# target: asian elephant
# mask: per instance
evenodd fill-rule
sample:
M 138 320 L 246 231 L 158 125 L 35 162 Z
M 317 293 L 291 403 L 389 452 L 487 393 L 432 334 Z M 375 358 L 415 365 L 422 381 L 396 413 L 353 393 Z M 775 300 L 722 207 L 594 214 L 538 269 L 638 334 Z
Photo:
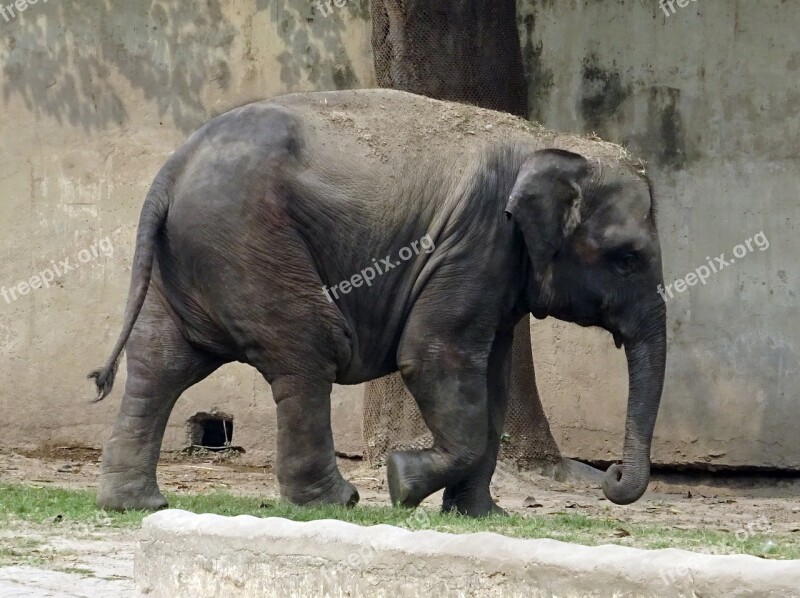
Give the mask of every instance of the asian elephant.
M 609 468 L 603 489 L 609 500 L 623 505 L 641 498 L 649 481 L 651 441 L 661 396 L 665 366 L 665 305 L 656 288 L 663 280 L 653 197 L 641 163 L 614 144 L 554 132 L 510 115 L 391 90 L 292 94 L 239 107 L 207 122 L 171 156 L 156 177 L 145 200 L 138 227 L 130 288 L 121 334 L 104 368 L 92 372 L 100 401 L 110 393 L 120 353 L 127 347 L 128 376 L 119 414 L 103 453 L 97 504 L 110 509 L 157 509 L 167 505 L 156 483 L 156 466 L 168 415 L 180 394 L 228 361 L 254 365 L 272 387 L 278 422 L 276 471 L 282 497 L 298 504 L 355 504 L 360 496 L 337 469 L 330 423 L 331 384 L 357 384 L 399 370 L 435 439 L 433 449 L 392 453 L 387 462 L 390 497 L 395 504 L 413 506 L 443 487 L 445 506 L 476 517 L 498 511 L 489 492 L 505 416 L 513 325 L 527 312 L 606 329 L 626 351 L 630 386 L 622 463 Z

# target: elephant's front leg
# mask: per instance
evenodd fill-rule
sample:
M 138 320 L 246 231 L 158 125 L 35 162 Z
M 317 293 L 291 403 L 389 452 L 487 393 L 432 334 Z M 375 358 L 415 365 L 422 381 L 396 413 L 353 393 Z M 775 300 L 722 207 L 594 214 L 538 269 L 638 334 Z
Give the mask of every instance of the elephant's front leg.
M 444 487 L 454 486 L 465 480 L 485 456 L 488 436 L 487 385 L 486 377 L 489 341 L 483 343 L 473 337 L 468 340 L 464 334 L 431 337 L 430 333 L 418 336 L 406 334 L 400 348 L 398 361 L 403 379 L 417 402 L 424 420 L 433 435 L 434 445 L 432 449 L 394 452 L 387 458 L 387 473 L 391 499 L 394 504 L 413 507 L 432 493 Z
M 446 487 L 443 499 L 443 511 L 448 512 L 454 510 L 463 515 L 479 517 L 495 514 L 505 514 L 505 511 L 495 504 L 490 493 L 490 484 L 495 468 L 500 446 L 508 402 L 511 370 L 511 350 L 513 339 L 513 330 L 498 332 L 493 344 L 489 359 L 487 379 L 488 395 L 489 434 L 485 454 L 473 471 L 460 482 Z

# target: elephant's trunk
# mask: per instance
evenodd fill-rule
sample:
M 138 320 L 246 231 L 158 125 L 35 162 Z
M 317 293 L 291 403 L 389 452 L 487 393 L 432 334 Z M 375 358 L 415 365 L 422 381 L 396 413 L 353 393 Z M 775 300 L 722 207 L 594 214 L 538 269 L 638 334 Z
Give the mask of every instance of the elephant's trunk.
M 627 341 L 625 345 L 629 378 L 629 394 L 622 464 L 613 464 L 607 471 L 603 485 L 604 494 L 612 502 L 623 505 L 633 503 L 643 495 L 647 488 L 650 477 L 650 449 L 663 387 L 666 356 L 666 320 L 664 307 L 662 302 L 656 310 L 657 314 L 649 319 L 648 334 L 641 340 Z

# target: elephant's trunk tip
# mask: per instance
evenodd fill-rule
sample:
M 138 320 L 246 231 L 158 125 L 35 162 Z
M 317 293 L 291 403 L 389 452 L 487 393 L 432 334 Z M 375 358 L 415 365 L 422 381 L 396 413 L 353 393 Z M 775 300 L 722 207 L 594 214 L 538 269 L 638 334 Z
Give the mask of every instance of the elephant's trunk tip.
M 644 472 L 638 471 L 634 474 L 627 465 L 614 464 L 609 467 L 606 473 L 603 483 L 603 492 L 607 499 L 616 504 L 621 505 L 627 505 L 637 501 L 644 494 L 647 489 L 649 481 L 649 465 Z

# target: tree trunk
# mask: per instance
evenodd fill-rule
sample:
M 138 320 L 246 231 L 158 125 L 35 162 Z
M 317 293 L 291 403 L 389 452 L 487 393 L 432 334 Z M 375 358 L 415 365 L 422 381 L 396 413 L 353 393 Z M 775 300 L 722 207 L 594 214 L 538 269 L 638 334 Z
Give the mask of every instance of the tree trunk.
M 516 4 L 513 0 L 373 0 L 371 6 L 373 27 L 372 42 L 377 80 L 381 87 L 400 89 L 438 99 L 463 102 L 527 117 L 527 92 L 516 20 Z
M 372 42 L 377 80 L 380 86 L 408 91 L 437 99 L 458 101 L 527 117 L 528 108 L 527 91 L 516 20 L 516 0 L 371 0 L 373 30 Z M 560 461 L 560 455 L 539 399 L 532 360 L 529 321 L 527 315 L 515 329 L 512 363 L 512 379 L 508 413 L 501 456 L 525 468 Z M 364 422 L 365 456 L 372 463 L 379 461 L 387 452 L 400 448 L 421 448 L 432 440 L 413 400 L 397 374 L 368 383 L 364 399 Z

